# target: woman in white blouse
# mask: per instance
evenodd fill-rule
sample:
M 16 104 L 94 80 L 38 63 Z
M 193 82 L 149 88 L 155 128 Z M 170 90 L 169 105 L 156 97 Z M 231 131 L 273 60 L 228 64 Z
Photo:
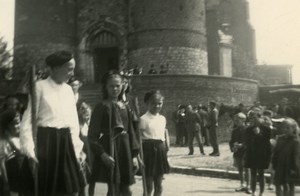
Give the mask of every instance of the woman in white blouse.
M 76 103 L 73 92 L 70 86 L 65 84 L 74 73 L 75 63 L 72 53 L 65 51 L 60 51 L 49 55 L 46 59 L 46 64 L 50 69 L 50 75 L 47 79 L 36 82 L 36 103 L 36 118 L 37 126 L 38 126 L 36 147 L 34 144 L 32 134 L 32 123 L 31 102 L 30 100 L 27 108 L 23 116 L 20 135 L 21 149 L 30 159 L 38 163 L 38 187 L 39 195 L 72 195 L 76 193 L 85 186 L 80 170 L 79 162 L 83 145 L 79 137 L 79 128 L 78 117 L 76 107 Z

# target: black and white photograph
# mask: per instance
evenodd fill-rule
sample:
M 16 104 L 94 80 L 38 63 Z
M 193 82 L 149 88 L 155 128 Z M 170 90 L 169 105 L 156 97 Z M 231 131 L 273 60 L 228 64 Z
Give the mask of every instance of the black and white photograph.
M 0 0 L 0 196 L 202 196 L 240 196 L 244 195 L 259 196 L 300 196 L 300 0 Z

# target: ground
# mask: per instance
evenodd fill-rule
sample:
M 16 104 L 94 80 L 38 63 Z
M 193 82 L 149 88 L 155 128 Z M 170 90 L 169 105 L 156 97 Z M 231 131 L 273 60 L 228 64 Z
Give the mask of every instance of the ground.
M 194 155 L 187 155 L 189 151 L 187 147 L 171 147 L 169 152 L 168 153 L 169 160 L 171 165 L 174 166 L 180 166 L 196 168 L 208 168 L 217 169 L 232 170 L 236 170 L 233 166 L 233 159 L 232 154 L 229 148 L 229 144 L 227 143 L 223 143 L 219 145 L 220 152 L 220 156 L 218 157 L 212 157 L 208 155 L 208 154 L 212 152 L 212 147 L 208 146 L 205 146 L 204 149 L 206 155 L 200 155 L 200 150 L 195 145 L 194 150 Z
M 235 180 L 230 180 L 224 179 L 194 176 L 178 174 L 169 174 L 165 175 L 165 179 L 163 182 L 164 189 L 163 194 L 165 196 L 200 196 L 198 195 L 205 196 L 220 196 L 218 195 L 226 196 L 230 196 L 235 195 L 237 196 L 244 195 L 246 196 L 247 194 L 239 192 L 235 192 L 235 188 L 239 187 L 239 181 Z M 141 179 L 138 177 L 135 185 L 133 185 L 133 196 L 142 196 L 142 186 Z M 106 186 L 100 183 L 96 185 L 96 194 L 94 195 L 100 196 L 104 196 L 106 193 Z M 275 191 L 266 190 L 264 196 L 271 196 L 275 195 Z M 300 187 L 296 187 L 296 195 L 300 193 Z

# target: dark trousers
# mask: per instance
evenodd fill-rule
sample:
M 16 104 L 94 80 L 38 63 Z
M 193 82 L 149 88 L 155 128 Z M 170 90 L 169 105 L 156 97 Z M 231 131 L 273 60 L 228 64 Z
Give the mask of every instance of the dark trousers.
M 201 140 L 201 136 L 200 131 L 188 131 L 188 139 L 189 153 L 192 154 L 194 153 L 194 149 L 193 142 L 195 137 L 196 139 L 196 140 L 198 144 L 201 154 L 202 153 L 204 152 L 203 145 Z
M 176 132 L 177 133 L 175 134 L 178 134 L 178 138 L 177 139 L 177 135 L 176 135 L 176 143 L 177 145 L 186 146 L 188 143 L 188 136 L 185 123 L 178 123 L 176 126 Z
M 204 144 L 205 145 L 209 145 L 210 141 L 209 143 L 209 131 L 207 127 L 205 126 L 201 126 L 201 133 Z
M 178 145 L 180 144 L 180 131 L 179 126 L 176 122 L 175 126 L 176 132 L 176 139 L 175 144 Z
M 209 132 L 210 142 L 213 149 L 213 153 L 219 153 L 219 147 L 217 137 L 217 128 L 216 126 L 212 126 L 209 128 Z

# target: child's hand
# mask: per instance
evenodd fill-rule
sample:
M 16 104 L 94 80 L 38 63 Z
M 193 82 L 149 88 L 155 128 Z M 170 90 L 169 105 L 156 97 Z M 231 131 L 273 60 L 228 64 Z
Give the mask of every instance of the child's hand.
M 144 167 L 144 163 L 141 157 L 140 156 L 139 154 L 137 158 L 139 165 L 139 166 L 142 170 Z
M 111 168 L 113 168 L 115 165 L 115 161 L 112 157 L 105 153 L 102 153 L 101 155 L 101 159 L 106 167 Z
M 138 159 L 135 157 L 133 159 L 133 163 L 134 173 L 136 173 L 139 169 Z

